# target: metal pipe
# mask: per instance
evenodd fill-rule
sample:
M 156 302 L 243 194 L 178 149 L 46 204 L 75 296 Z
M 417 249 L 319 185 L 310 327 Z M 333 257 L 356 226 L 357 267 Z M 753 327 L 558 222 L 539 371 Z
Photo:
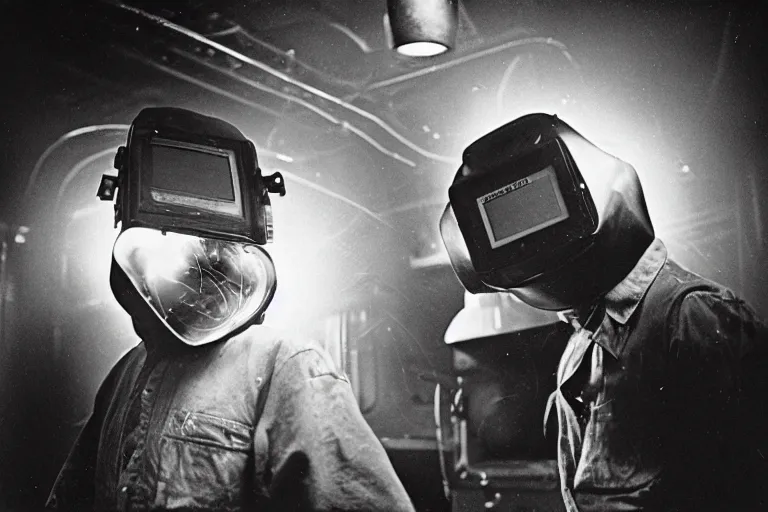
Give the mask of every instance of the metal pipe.
M 131 125 L 117 124 L 105 124 L 103 125 L 92 125 L 79 128 L 66 133 L 60 137 L 45 150 L 38 159 L 30 174 L 25 191 L 23 195 L 23 202 L 27 203 L 31 197 L 38 176 L 44 163 L 51 154 L 59 147 L 70 139 L 83 135 L 93 133 L 100 131 L 127 131 Z
M 358 347 L 358 342 L 357 338 L 351 338 L 347 335 L 347 341 L 348 363 L 349 371 L 348 375 L 350 380 L 353 384 L 353 390 L 358 406 L 362 408 L 362 384 L 360 376 L 360 359 Z M 349 323 L 349 315 L 347 318 L 347 323 Z
M 373 51 L 364 39 L 349 28 L 345 26 L 335 22 L 328 22 L 329 26 L 339 31 L 345 35 L 357 45 L 363 53 L 370 53 Z
M 530 37 L 511 41 L 489 48 L 485 49 L 444 62 L 377 82 L 368 85 L 364 92 L 368 92 L 410 80 L 436 72 L 451 68 L 464 63 L 517 47 L 531 45 L 546 45 L 553 46 L 558 49 L 575 69 L 580 73 L 580 67 L 570 54 L 566 45 L 550 37 Z
M 302 68 L 309 72 L 313 73 L 324 80 L 343 86 L 350 87 L 359 87 L 358 83 L 332 76 L 296 58 L 291 52 L 283 50 L 269 43 L 258 38 L 239 25 L 234 25 L 237 29 L 234 33 L 238 34 L 252 42 L 261 46 L 285 59 L 290 60 L 291 64 Z M 223 34 L 217 33 L 215 34 L 205 34 L 205 37 L 216 37 Z
M 416 167 L 416 163 L 400 155 L 385 148 L 377 141 L 360 129 L 349 123 L 341 120 L 324 110 L 300 98 L 276 90 L 257 81 L 249 79 L 231 71 L 216 66 L 182 50 L 172 49 L 173 53 L 182 56 L 210 69 L 214 70 L 242 83 L 259 90 L 276 96 L 299 105 L 313 112 L 333 124 L 338 125 L 356 135 L 380 152 L 394 159 L 411 167 Z M 177 75 L 179 72 L 147 60 L 150 65 Z
M 433 409 L 436 432 L 436 438 L 441 477 L 444 495 L 446 499 L 450 500 L 450 486 L 444 452 L 445 446 L 442 425 L 441 398 L 441 386 L 439 382 L 435 386 L 433 405 Z
M 732 14 L 729 9 L 723 29 L 718 57 L 716 64 L 715 71 L 709 85 L 702 115 L 702 122 L 707 114 L 711 110 L 724 74 L 727 62 L 729 50 L 732 38 L 731 37 Z
M 479 34 L 477 28 L 475 24 L 472 20 L 464 4 L 464 1 L 458 1 L 458 9 L 460 25 L 458 26 L 461 28 L 462 23 L 466 25 L 469 33 L 473 36 L 477 37 Z
M 179 79 L 233 100 L 250 107 L 259 110 L 275 117 L 281 117 L 281 113 L 255 102 L 250 101 L 221 88 L 220 88 L 181 72 L 130 51 L 123 50 L 119 52 L 130 58 L 141 61 L 143 63 Z
M 8 247 L 7 238 L 9 230 L 8 225 L 2 224 L 0 227 L 0 233 L 3 237 L 0 241 L 0 353 L 5 351 L 6 347 L 6 320 L 5 308 L 7 297 L 7 263 Z
M 80 172 L 94 162 L 106 156 L 113 155 L 117 152 L 119 146 L 114 146 L 91 155 L 81 160 L 71 168 L 71 169 L 62 181 L 57 191 L 53 210 L 54 215 L 58 215 L 61 204 L 65 191 Z
M 349 314 L 347 311 L 343 311 L 340 315 L 340 330 L 339 334 L 340 352 L 340 369 L 345 375 L 349 375 L 349 358 L 348 335 L 348 318 Z
M 199 42 L 205 44 L 242 62 L 270 74 L 283 81 L 329 102 L 339 106 L 373 122 L 405 146 L 426 158 L 445 163 L 454 163 L 456 159 L 431 152 L 417 145 L 396 131 L 388 124 L 375 115 L 326 92 L 294 78 L 261 62 L 203 36 L 196 32 L 174 23 L 164 18 L 115 0 L 100 0 L 103 2 L 138 15 L 162 26 Z
M 507 67 L 498 85 L 496 93 L 496 107 L 498 111 L 503 111 L 503 97 L 513 72 L 517 69 L 517 67 L 521 60 L 520 56 L 518 54 Z

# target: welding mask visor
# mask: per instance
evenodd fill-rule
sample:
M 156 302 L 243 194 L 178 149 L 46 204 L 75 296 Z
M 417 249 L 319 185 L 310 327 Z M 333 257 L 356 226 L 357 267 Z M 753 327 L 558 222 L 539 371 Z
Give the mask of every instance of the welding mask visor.
M 465 288 L 472 293 L 509 291 L 526 303 L 539 309 L 560 310 L 583 306 L 611 289 L 627 275 L 653 240 L 654 234 L 637 174 L 632 166 L 596 147 L 556 116 L 533 114 L 519 118 L 480 138 L 465 149 L 462 163 L 449 190 L 449 202 L 440 221 L 441 234 L 455 271 Z
M 163 233 L 154 229 L 135 227 L 126 230 L 118 236 L 113 249 L 113 260 L 129 280 L 140 297 L 171 333 L 187 345 L 201 345 L 222 339 L 259 320 L 274 294 L 276 282 L 274 266 L 268 253 L 256 245 L 171 232 Z

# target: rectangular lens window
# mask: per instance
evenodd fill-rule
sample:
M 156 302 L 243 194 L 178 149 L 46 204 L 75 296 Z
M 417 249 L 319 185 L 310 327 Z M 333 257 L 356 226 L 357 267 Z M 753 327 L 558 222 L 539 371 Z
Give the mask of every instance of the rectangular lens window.
M 242 216 L 238 175 L 234 151 L 226 149 L 212 148 L 183 142 L 155 139 L 150 145 L 152 167 L 150 193 L 155 202 L 177 205 L 230 215 Z
M 568 218 L 568 213 L 556 177 L 553 166 L 549 166 L 543 170 L 524 178 L 513 182 L 477 198 L 477 202 L 492 248 L 501 246 L 557 223 Z

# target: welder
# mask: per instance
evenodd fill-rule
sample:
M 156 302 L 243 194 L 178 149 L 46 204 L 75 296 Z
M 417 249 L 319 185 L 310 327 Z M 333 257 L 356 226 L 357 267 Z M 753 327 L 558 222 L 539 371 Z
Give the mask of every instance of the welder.
M 48 507 L 59 510 L 350 510 L 409 511 L 413 508 L 378 439 L 363 419 L 348 381 L 318 343 L 288 337 L 262 323 L 276 287 L 275 265 L 263 246 L 273 239 L 270 193 L 286 194 L 281 174 L 262 175 L 254 145 L 233 124 L 179 108 L 148 108 L 141 111 L 132 124 L 127 143 L 116 155 L 117 176 L 103 176 L 98 195 L 105 200 L 115 199 L 115 223 L 122 227 L 113 247 L 110 285 L 117 300 L 130 315 L 141 342 L 118 361 L 99 389 L 92 414 L 71 451 L 49 497 Z
M 655 236 L 638 175 L 629 164 L 596 147 L 558 117 L 545 114 L 529 114 L 504 125 L 469 145 L 449 191 L 449 202 L 439 224 L 456 275 L 471 293 L 509 292 L 533 307 L 556 312 L 574 328 L 559 363 L 556 386 L 543 413 L 557 415 L 558 471 L 566 510 L 768 510 L 768 501 L 762 488 L 768 480 L 766 392 L 768 375 L 768 329 L 751 307 L 728 289 L 688 271 L 669 258 L 664 243 Z

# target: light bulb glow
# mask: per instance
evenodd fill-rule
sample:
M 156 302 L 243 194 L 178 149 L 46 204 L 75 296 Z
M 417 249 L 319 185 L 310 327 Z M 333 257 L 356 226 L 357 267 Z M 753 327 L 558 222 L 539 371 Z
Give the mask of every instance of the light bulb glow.
M 421 41 L 419 42 L 415 42 L 403 44 L 397 47 L 398 53 L 410 57 L 432 57 L 446 52 L 449 48 L 442 44 L 434 42 Z

